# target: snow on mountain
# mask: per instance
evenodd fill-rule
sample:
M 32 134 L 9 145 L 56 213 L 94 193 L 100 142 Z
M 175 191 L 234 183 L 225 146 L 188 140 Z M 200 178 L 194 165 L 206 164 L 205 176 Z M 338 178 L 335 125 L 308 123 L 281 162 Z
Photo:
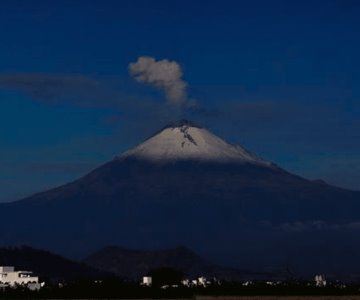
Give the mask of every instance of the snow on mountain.
M 226 142 L 206 129 L 195 125 L 186 121 L 166 127 L 158 133 L 151 137 L 141 144 L 123 153 L 119 158 L 126 158 L 128 157 L 139 158 L 152 161 L 161 161 L 192 160 L 207 161 L 234 162 L 251 163 L 272 166 L 273 164 L 251 153 L 239 145 L 233 145 Z

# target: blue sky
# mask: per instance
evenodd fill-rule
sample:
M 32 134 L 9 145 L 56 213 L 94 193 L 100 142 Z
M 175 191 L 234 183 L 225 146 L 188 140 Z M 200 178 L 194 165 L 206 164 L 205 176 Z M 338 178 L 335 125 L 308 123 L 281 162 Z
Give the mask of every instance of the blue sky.
M 353 189 L 360 189 L 360 24 L 360 3 L 356 1 L 279 1 L 105 1 L 13 1 L 2 1 L 0 13 L 0 166 L 0 201 L 11 201 L 41 190 L 73 180 L 126 149 L 138 143 L 171 120 L 183 116 L 206 126 L 229 141 L 242 144 L 249 149 L 293 172 L 312 179 L 321 178 L 333 184 Z M 134 81 L 128 73 L 128 64 L 143 55 L 177 61 L 181 66 L 188 85 L 188 95 L 199 103 L 196 109 L 176 113 L 167 105 L 162 92 Z

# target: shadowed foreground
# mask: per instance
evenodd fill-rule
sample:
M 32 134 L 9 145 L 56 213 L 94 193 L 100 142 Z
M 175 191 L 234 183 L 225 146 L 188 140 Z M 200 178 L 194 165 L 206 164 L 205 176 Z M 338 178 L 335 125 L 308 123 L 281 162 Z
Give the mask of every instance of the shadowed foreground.
M 298 283 L 285 283 L 281 286 L 270 286 L 264 283 L 256 283 L 252 286 L 245 286 L 240 283 L 225 282 L 219 285 L 213 285 L 206 287 L 182 287 L 182 286 L 163 288 L 142 286 L 137 283 L 120 281 L 115 279 L 100 281 L 81 281 L 65 283 L 60 285 L 53 285 L 49 284 L 38 291 L 31 291 L 25 288 L 19 287 L 16 289 L 10 289 L 0 290 L 0 299 L 179 299 L 212 300 L 243 300 L 250 299 L 254 300 L 259 299 L 271 300 L 280 299 L 287 299 L 291 300 L 304 299 L 330 300 L 335 299 L 360 300 L 360 296 L 359 285 L 341 286 L 334 284 L 328 287 L 317 287 L 308 285 L 306 282 Z
M 212 297 L 204 296 L 196 296 L 195 299 L 198 300 L 279 300 L 277 299 L 286 300 L 340 300 L 359 300 L 360 296 L 230 296 L 232 297 L 224 296 L 210 296 Z

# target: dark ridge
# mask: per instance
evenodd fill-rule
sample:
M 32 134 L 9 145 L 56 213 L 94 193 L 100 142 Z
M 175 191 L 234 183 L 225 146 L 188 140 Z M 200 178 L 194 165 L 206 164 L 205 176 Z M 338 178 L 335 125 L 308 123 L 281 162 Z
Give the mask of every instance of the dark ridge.
M 154 270 L 161 268 L 172 268 L 181 271 L 183 274 L 192 278 L 203 276 L 210 278 L 215 277 L 219 279 L 232 280 L 259 279 L 267 279 L 277 277 L 276 275 L 268 273 L 260 273 L 219 266 L 208 261 L 186 247 L 180 246 L 173 248 L 161 250 L 133 250 L 114 246 L 110 246 L 102 249 L 86 258 L 84 262 L 89 265 L 100 270 L 113 273 L 123 278 L 138 280 L 143 276 Z
M 33 271 L 35 275 L 48 279 L 55 282 L 66 280 L 93 279 L 98 279 L 107 278 L 114 275 L 112 275 L 108 272 L 100 271 L 83 263 L 81 263 L 67 259 L 59 255 L 43 250 L 36 249 L 28 246 L 21 246 L 15 247 L 0 247 L 0 265 L 5 265 L 14 266 L 18 270 L 24 270 Z

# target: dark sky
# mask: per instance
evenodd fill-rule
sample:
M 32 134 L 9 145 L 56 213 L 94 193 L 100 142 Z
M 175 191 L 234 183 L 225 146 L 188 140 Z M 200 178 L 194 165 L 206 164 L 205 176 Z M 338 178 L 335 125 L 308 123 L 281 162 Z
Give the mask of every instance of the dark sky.
M 243 1 L 144 1 L 63 1 L 4 1 L 0 4 L 0 201 L 10 201 L 74 179 L 139 142 L 167 123 L 180 117 L 186 117 L 207 127 L 230 142 L 237 143 L 293 172 L 312 179 L 322 178 L 331 184 L 360 190 L 360 2 L 348 0 L 276 1 L 261 0 Z M 197 106 L 180 110 L 169 107 L 162 92 L 149 86 L 135 82 L 128 73 L 128 64 L 143 55 L 176 61 L 181 65 L 188 88 L 189 97 L 196 100 Z

